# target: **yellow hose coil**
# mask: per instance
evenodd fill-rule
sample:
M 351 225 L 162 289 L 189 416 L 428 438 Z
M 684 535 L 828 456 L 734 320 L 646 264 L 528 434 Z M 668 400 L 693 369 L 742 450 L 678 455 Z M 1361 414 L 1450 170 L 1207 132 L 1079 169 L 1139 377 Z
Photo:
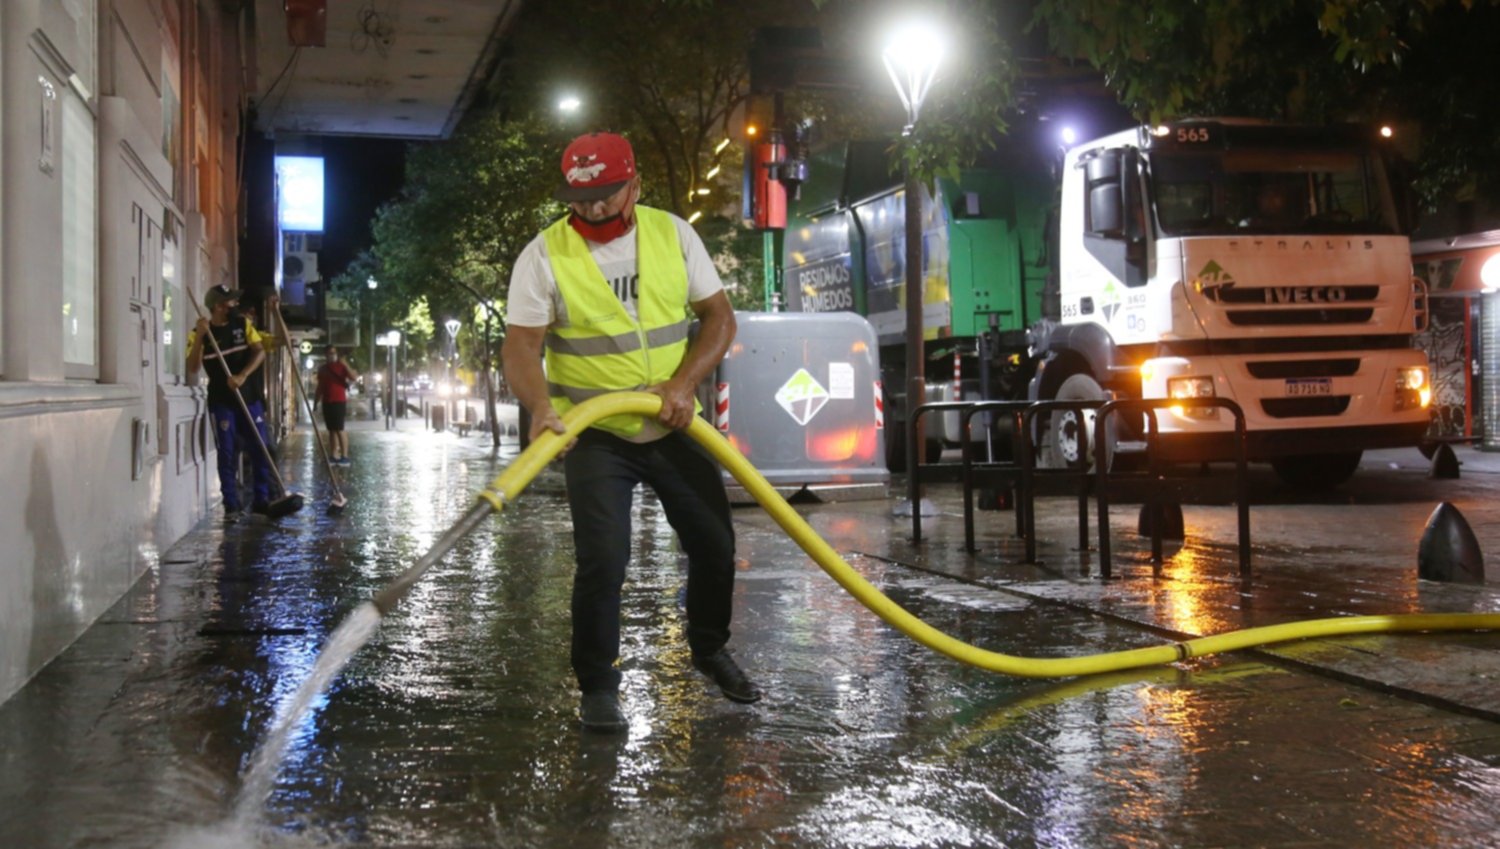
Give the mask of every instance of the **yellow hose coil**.
M 733 446 L 700 417 L 685 431 L 723 465 L 787 533 L 836 582 L 879 617 L 919 643 L 963 663 L 996 672 L 1035 678 L 1079 676 L 1175 662 L 1184 659 L 1297 639 L 1374 633 L 1500 629 L 1500 613 L 1371 615 L 1328 618 L 1253 628 L 1152 647 L 1062 658 L 1027 658 L 997 653 L 973 646 L 937 630 L 903 609 L 859 574 L 799 516 L 765 479 Z M 479 495 L 499 509 L 515 499 L 539 472 L 591 423 L 611 415 L 630 413 L 655 417 L 662 402 L 658 396 L 642 392 L 622 392 L 596 397 L 574 408 L 563 418 L 566 434 L 544 433 Z

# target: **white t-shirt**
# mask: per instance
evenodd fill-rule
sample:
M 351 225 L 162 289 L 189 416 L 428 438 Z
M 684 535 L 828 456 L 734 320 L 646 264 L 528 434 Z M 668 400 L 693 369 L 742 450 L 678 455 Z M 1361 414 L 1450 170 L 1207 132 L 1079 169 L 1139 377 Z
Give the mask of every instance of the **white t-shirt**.
M 566 322 L 566 308 L 552 271 L 543 236 L 539 234 L 523 249 L 513 269 L 507 304 L 507 324 L 529 328 L 548 327 Z M 604 244 L 585 240 L 591 255 L 632 319 L 637 319 L 636 296 L 638 282 L 636 241 L 636 230 Z M 723 284 L 699 236 L 686 221 L 667 213 L 676 227 L 685 262 L 688 281 L 688 301 L 693 304 L 708 298 L 723 290 Z M 651 442 L 671 432 L 652 419 L 647 419 L 641 432 L 628 441 L 640 443 Z
M 566 322 L 566 309 L 552 271 L 543 236 L 538 235 L 523 249 L 514 266 L 509 288 L 507 324 L 524 327 L 547 327 Z M 632 319 L 637 319 L 636 292 L 638 283 L 636 243 L 636 230 L 605 244 L 586 241 L 591 255 Z M 723 285 L 700 237 L 686 221 L 668 213 L 677 230 L 685 262 L 688 281 L 688 301 L 695 303 L 710 297 L 723 289 Z

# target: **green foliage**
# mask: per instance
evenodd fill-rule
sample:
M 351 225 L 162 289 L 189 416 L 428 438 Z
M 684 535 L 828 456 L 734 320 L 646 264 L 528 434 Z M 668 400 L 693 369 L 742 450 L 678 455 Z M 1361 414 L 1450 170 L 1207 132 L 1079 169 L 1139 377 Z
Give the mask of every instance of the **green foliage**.
M 1462 192 L 1500 199 L 1500 165 L 1492 154 L 1500 145 L 1500 114 L 1488 107 L 1500 93 L 1500 50 L 1495 50 L 1500 8 L 1494 0 L 1157 0 L 1127 4 L 1106 0 L 1039 0 L 1032 25 L 1044 27 L 1054 51 L 1097 68 L 1124 105 L 1141 120 L 1151 122 L 1194 115 L 1236 115 L 1316 123 L 1347 121 L 1392 122 L 1403 132 L 1420 131 L 1420 146 L 1406 140 L 1419 161 L 1418 187 L 1430 205 Z
M 396 321 L 395 326 L 403 333 L 403 340 L 410 350 L 427 350 L 435 338 L 436 326 L 433 320 L 425 297 L 420 297 L 409 304 L 405 315 Z
M 806 2 L 663 2 L 659 0 L 578 0 L 574 2 L 530 4 L 515 35 L 516 54 L 503 84 L 507 97 L 522 104 L 551 104 L 564 88 L 578 92 L 585 104 L 568 131 L 606 130 L 621 133 L 631 140 L 643 179 L 643 202 L 687 217 L 696 207 L 717 215 L 725 199 L 736 192 L 741 161 L 738 145 L 717 156 L 713 153 L 720 141 L 738 131 L 733 118 L 748 96 L 747 54 L 755 28 L 763 23 L 778 20 L 778 10 L 808 9 Z M 701 185 L 711 189 L 707 206 L 699 207 L 688 200 Z M 705 176 L 715 163 L 722 165 L 718 178 L 709 181 Z
M 727 296 L 736 309 L 759 310 L 763 307 L 763 288 L 762 233 L 744 226 L 739 220 L 716 216 L 702 218 L 697 223 L 697 228 L 721 276 Z
M 578 0 L 567 3 L 541 3 L 528 6 L 514 39 L 516 54 L 500 84 L 510 102 L 550 105 L 564 89 L 577 92 L 586 104 L 566 128 L 569 134 L 597 129 L 622 133 L 633 142 L 643 183 L 643 202 L 694 220 L 736 306 L 755 309 L 761 302 L 763 265 L 760 234 L 740 222 L 740 186 L 744 163 L 743 122 L 750 106 L 748 61 L 753 38 L 760 27 L 816 24 L 817 6 L 809 0 L 628 0 Z
M 375 276 L 381 285 L 373 294 L 380 321 L 410 320 L 409 310 L 420 301 L 442 316 L 467 314 L 480 296 L 502 305 L 512 264 L 526 243 L 564 210 L 550 197 L 558 178 L 554 154 L 564 143 L 555 130 L 535 121 L 503 121 L 495 110 L 475 109 L 449 141 L 411 147 L 407 160 L 406 181 L 399 197 L 379 210 L 372 229 L 375 245 L 368 255 L 359 257 L 335 283 L 336 288 L 370 298 L 361 288 L 367 275 Z M 437 341 L 430 330 L 413 335 L 427 345 Z

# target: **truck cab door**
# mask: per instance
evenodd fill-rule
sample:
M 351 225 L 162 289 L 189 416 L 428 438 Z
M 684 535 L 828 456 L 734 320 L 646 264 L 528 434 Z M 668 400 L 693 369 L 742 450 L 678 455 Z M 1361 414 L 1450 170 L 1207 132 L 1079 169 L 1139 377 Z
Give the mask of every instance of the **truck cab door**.
M 1145 284 L 1148 278 L 1147 224 L 1140 183 L 1140 156 L 1134 148 L 1106 150 L 1080 165 L 1085 173 L 1083 182 L 1085 219 L 1083 243 L 1086 251 L 1105 267 L 1114 278 L 1133 288 Z

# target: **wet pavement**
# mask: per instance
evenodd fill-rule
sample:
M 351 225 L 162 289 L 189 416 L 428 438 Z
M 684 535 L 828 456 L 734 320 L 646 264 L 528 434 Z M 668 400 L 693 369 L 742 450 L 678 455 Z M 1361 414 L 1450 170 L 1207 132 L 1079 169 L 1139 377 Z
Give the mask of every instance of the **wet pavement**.
M 484 523 L 416 586 L 300 724 L 254 832 L 229 824 L 246 767 L 281 704 L 305 677 L 329 633 L 355 608 L 418 558 L 514 454 L 513 442 L 493 457 L 482 438 L 374 428 L 354 423 L 345 513 L 331 518 L 307 433 L 288 438 L 286 474 L 309 504 L 280 523 L 207 521 L 169 552 L 114 609 L 0 709 L 0 846 L 366 846 L 831 847 L 966 846 L 1500 846 L 1500 634 L 1377 635 L 1313 641 L 1123 673 L 1050 682 L 1010 678 L 965 667 L 916 645 L 852 601 L 755 507 L 735 511 L 741 560 L 732 648 L 769 694 L 756 706 L 728 703 L 691 669 L 681 627 L 682 564 L 670 529 L 652 498 L 637 497 L 637 559 L 626 587 L 623 673 L 628 736 L 581 733 L 567 657 L 571 540 L 559 473 L 545 472 L 506 514 Z M 936 627 L 984 648 L 1026 656 L 1089 654 L 1255 625 L 1353 613 L 1500 610 L 1500 588 L 1417 581 L 1416 540 L 1439 501 L 1459 507 L 1484 548 L 1500 559 L 1500 456 L 1460 449 L 1462 480 L 1431 480 L 1417 451 L 1378 453 L 1342 491 L 1312 498 L 1280 490 L 1266 469 L 1252 475 L 1254 578 L 1238 579 L 1233 507 L 1186 506 L 1187 542 L 1173 545 L 1157 578 L 1130 504 L 1114 509 L 1115 578 L 1100 580 L 1096 553 L 1077 552 L 1074 504 L 1056 497 L 1039 503 L 1040 565 L 1023 565 L 1009 514 L 980 513 L 978 554 L 965 554 L 957 488 L 928 490 L 939 509 L 916 546 L 890 500 L 799 506 L 814 527 L 875 585 Z

